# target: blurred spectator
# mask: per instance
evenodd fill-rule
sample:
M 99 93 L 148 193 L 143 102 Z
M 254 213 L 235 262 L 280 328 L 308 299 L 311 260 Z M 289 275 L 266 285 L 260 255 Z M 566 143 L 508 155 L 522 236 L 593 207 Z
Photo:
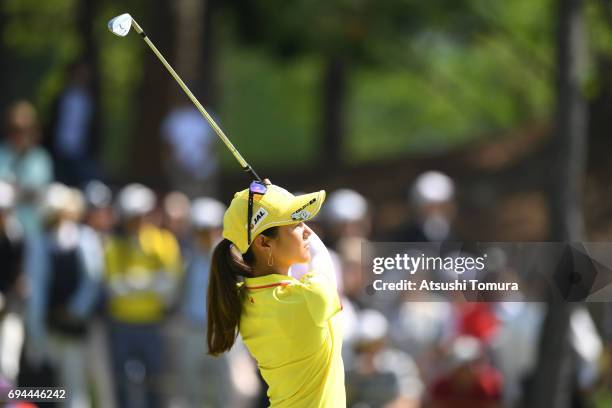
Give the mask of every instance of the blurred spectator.
M 70 391 L 66 402 L 68 407 L 87 407 L 91 405 L 87 380 L 87 347 L 89 320 L 98 297 L 103 270 L 103 249 L 93 230 L 77 223 L 83 214 L 84 204 L 82 195 L 79 191 L 60 184 L 52 184 L 47 190 L 43 203 L 43 210 L 45 225 L 45 233 L 36 251 L 28 255 L 36 258 L 31 284 L 31 306 L 28 324 L 30 328 L 31 340 L 39 357 L 48 359 L 56 371 L 58 384 Z
M 18 222 L 11 212 L 15 202 L 15 190 L 10 184 L 0 181 L 0 261 L 2 265 L 2 272 L 0 276 L 0 380 L 8 381 L 14 384 L 18 374 L 19 364 L 24 337 L 23 323 L 20 310 L 24 294 L 24 285 L 22 277 L 23 253 L 23 232 Z
M 366 308 L 366 302 L 364 298 L 366 282 L 363 274 L 361 260 L 361 253 L 362 245 L 367 242 L 363 238 L 355 237 L 348 237 L 340 240 L 337 245 L 339 260 L 340 258 L 343 295 L 358 308 Z
M 256 362 L 249 352 L 241 337 L 239 335 L 234 346 L 227 354 L 229 368 L 230 382 L 232 388 L 230 399 L 223 405 L 240 408 L 248 408 L 269 407 L 269 401 L 266 394 L 268 387 L 260 373 Z
M 354 356 L 353 343 L 357 335 L 358 315 L 361 310 L 367 307 L 364 297 L 365 291 L 365 284 L 361 268 L 361 247 L 363 239 L 355 237 L 341 239 L 338 243 L 338 253 L 340 261 L 341 275 L 338 280 L 342 282 L 343 291 L 341 293 L 341 300 L 343 307 L 343 312 L 344 330 L 342 356 L 345 366 L 350 366 Z
M 88 356 L 89 360 L 89 367 L 93 377 L 95 390 L 96 406 L 111 408 L 115 407 L 114 392 L 111 364 L 111 356 L 109 351 L 107 327 L 100 313 L 96 313 L 90 321 L 90 332 Z M 112 191 L 108 186 L 96 179 L 87 183 L 83 191 L 85 200 L 86 210 L 83 222 L 93 231 L 100 247 L 104 248 L 114 224 L 114 215 L 112 207 Z
M 432 242 L 447 241 L 452 239 L 452 223 L 456 213 L 456 209 L 454 200 L 455 188 L 453 181 L 445 174 L 435 171 L 428 171 L 418 176 L 409 191 L 408 198 L 413 211 L 413 220 L 399 228 L 391 237 L 393 241 L 402 242 Z
M 398 312 L 391 322 L 390 336 L 394 344 L 400 349 L 410 354 L 421 368 L 424 379 L 428 382 L 437 372 L 441 364 L 440 357 L 440 346 L 448 337 L 454 328 L 454 316 L 452 310 L 452 304 L 443 300 L 433 301 L 430 296 L 426 301 L 420 300 L 419 294 L 414 294 L 398 307 Z
M 108 290 L 108 316 L 110 323 L 110 341 L 117 398 L 120 407 L 140 406 L 155 407 L 162 406 L 161 393 L 164 384 L 160 380 L 164 350 L 164 344 L 161 331 L 167 310 L 175 299 L 177 286 L 182 274 L 180 251 L 176 239 L 168 231 L 160 229 L 146 222 L 146 215 L 155 207 L 155 196 L 151 190 L 141 184 L 132 184 L 125 187 L 119 192 L 116 203 L 120 218 L 117 230 L 110 239 L 105 252 L 106 264 L 106 278 Z
M 15 186 L 17 195 L 15 208 L 16 214 L 26 234 L 34 233 L 40 231 L 41 225 L 37 205 L 40 193 L 53 180 L 53 171 L 51 159 L 47 152 L 39 144 L 39 126 L 36 111 L 30 103 L 25 101 L 20 101 L 10 106 L 6 119 L 6 136 L 0 147 L 0 179 L 11 183 Z
M 483 345 L 478 339 L 468 336 L 460 336 L 453 341 L 449 353 L 449 369 L 434 381 L 430 389 L 430 397 L 431 407 L 440 408 L 446 407 L 461 408 L 465 407 L 474 408 L 488 408 L 501 407 L 502 385 L 502 376 L 486 359 Z
M 223 217 L 226 207 L 216 200 L 209 198 L 197 198 L 193 203 L 191 210 L 191 222 L 193 230 L 193 238 L 185 253 L 187 266 L 184 292 L 182 298 L 183 334 L 179 340 L 179 353 L 182 384 L 182 394 L 189 408 L 202 406 L 221 407 L 226 405 L 230 394 L 230 388 L 227 356 L 214 357 L 207 355 L 204 341 L 206 334 L 206 298 L 212 250 L 221 239 Z
M 162 139 L 166 146 L 167 159 L 163 161 L 166 165 L 166 173 L 171 189 L 184 192 L 190 197 L 206 196 L 215 197 L 217 193 L 217 178 L 218 164 L 215 155 L 213 142 L 216 136 L 213 130 L 197 109 L 188 101 L 184 101 L 172 109 L 165 118 L 161 126 Z
M 191 204 L 188 197 L 181 192 L 175 191 L 167 194 L 163 201 L 164 227 L 174 234 L 177 239 L 182 250 L 188 247 L 192 239 L 190 228 L 190 218 Z M 221 215 L 222 220 L 223 215 Z
M 113 227 L 115 219 L 112 207 L 112 191 L 107 185 L 97 180 L 93 180 L 86 184 L 83 192 L 86 205 L 86 211 L 84 219 L 84 223 L 97 232 L 102 239 L 106 239 Z
M 338 241 L 342 238 L 355 237 L 364 238 L 368 237 L 371 231 L 371 222 L 368 210 L 368 204 L 366 199 L 362 195 L 355 191 L 350 189 L 339 189 L 329 194 L 326 201 L 326 205 L 322 208 L 320 217 L 318 217 L 324 225 L 325 229 L 325 237 L 326 244 L 336 247 Z
M 546 314 L 546 304 L 541 302 L 520 302 L 512 301 L 502 302 L 495 305 L 497 316 L 500 322 L 500 326 L 493 343 L 492 352 L 494 361 L 503 375 L 504 381 L 504 389 L 503 393 L 504 401 L 507 406 L 517 406 L 524 396 L 524 384 L 537 362 L 537 351 L 541 325 Z
M 459 335 L 464 335 L 474 337 L 484 344 L 489 344 L 499 328 L 499 322 L 494 312 L 493 305 L 490 303 L 455 302 L 454 305 L 457 316 L 457 330 Z
M 70 65 L 67 70 L 67 84 L 60 94 L 55 104 L 49 131 L 49 138 L 45 143 L 52 154 L 58 181 L 73 186 L 79 186 L 99 176 L 95 160 L 95 145 L 94 137 L 95 129 L 93 125 L 95 102 L 92 94 L 91 83 L 92 77 L 91 68 L 87 61 L 79 61 Z
M 576 357 L 576 372 L 574 398 L 574 405 L 580 407 L 586 407 L 590 406 L 593 399 L 596 387 L 600 378 L 600 368 L 601 358 L 603 354 L 603 343 L 595 325 L 588 310 L 584 304 L 579 304 L 572 311 L 570 317 L 570 341 Z
M 367 309 L 359 313 L 357 331 L 354 346 L 356 353 L 356 357 L 351 367 L 347 367 L 346 381 L 347 399 L 347 407 L 376 407 L 397 408 L 420 407 L 424 387 L 420 378 L 417 366 L 409 355 L 398 350 L 390 348 L 387 344 L 388 323 L 383 314 L 371 309 Z

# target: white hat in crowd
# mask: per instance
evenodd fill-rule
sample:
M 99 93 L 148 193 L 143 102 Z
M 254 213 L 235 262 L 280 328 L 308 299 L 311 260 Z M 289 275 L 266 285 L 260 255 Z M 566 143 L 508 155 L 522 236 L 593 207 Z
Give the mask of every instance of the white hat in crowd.
M 136 183 L 128 185 L 121 189 L 117 196 L 116 207 L 121 217 L 128 218 L 145 215 L 155 208 L 156 198 L 154 192 L 146 186 Z
M 224 204 L 212 198 L 204 197 L 195 199 L 192 203 L 191 212 L 191 221 L 194 228 L 199 229 L 210 229 L 222 227 L 224 214 L 227 208 Z
M 366 215 L 368 207 L 367 201 L 362 195 L 355 191 L 350 189 L 339 189 L 328 195 L 325 205 L 322 210 L 323 216 L 327 222 L 334 223 L 352 222 L 361 220 Z
M 450 354 L 451 362 L 456 365 L 464 364 L 478 360 L 482 356 L 483 350 L 483 345 L 477 338 L 467 335 L 463 335 L 456 338 L 452 343 L 450 350 Z
M 16 193 L 15 189 L 11 184 L 4 181 L 0 181 L 0 210 L 6 210 L 10 209 L 14 206 L 16 197 Z
M 79 189 L 75 188 L 69 188 L 69 199 L 67 204 L 65 208 L 67 212 L 75 218 L 79 218 L 83 215 L 85 208 L 85 201 L 83 193 Z
M 55 214 L 64 209 L 70 199 L 70 189 L 66 185 L 59 183 L 51 183 L 47 188 L 44 193 L 41 209 L 43 214 L 47 217 Z
M 61 213 L 66 214 L 78 219 L 82 214 L 84 209 L 84 198 L 82 193 L 78 189 L 69 187 L 60 183 L 52 183 L 46 188 L 43 198 L 41 208 L 43 215 L 47 218 L 56 216 Z
M 363 309 L 358 315 L 358 321 L 355 333 L 355 342 L 358 344 L 365 344 L 375 342 L 383 339 L 387 336 L 388 330 L 388 322 L 385 316 L 377 310 L 371 309 Z
M 105 184 L 100 181 L 96 180 L 92 180 L 85 185 L 84 192 L 84 196 L 87 206 L 94 208 L 105 208 L 109 207 L 112 203 L 112 192 L 110 188 Z
M 455 190 L 454 183 L 450 177 L 438 171 L 427 171 L 417 177 L 409 192 L 409 197 L 412 202 L 417 205 L 421 205 L 443 203 L 453 199 Z

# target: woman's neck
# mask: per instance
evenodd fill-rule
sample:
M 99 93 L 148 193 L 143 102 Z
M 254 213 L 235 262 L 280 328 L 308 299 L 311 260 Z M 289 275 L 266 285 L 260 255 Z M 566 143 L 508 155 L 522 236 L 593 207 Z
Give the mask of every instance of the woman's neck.
M 288 276 L 290 267 L 279 266 L 257 265 L 252 270 L 255 277 L 265 276 L 267 275 L 276 274 Z

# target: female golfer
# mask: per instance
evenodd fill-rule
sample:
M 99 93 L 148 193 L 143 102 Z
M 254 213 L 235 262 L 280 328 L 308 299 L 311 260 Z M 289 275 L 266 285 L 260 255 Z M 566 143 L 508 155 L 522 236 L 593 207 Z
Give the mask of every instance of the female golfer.
M 257 363 L 262 375 L 269 387 L 268 394 L 272 407 L 317 407 L 336 408 L 345 407 L 344 369 L 341 357 L 342 334 L 337 315 L 341 308 L 332 264 L 325 246 L 304 222 L 316 215 L 325 199 L 325 191 L 296 196 L 275 185 L 253 182 L 248 189 L 236 193 L 224 216 L 223 225 L 223 239 L 213 252 L 207 301 L 208 315 L 207 340 L 210 354 L 217 355 L 230 350 L 239 334 Z M 290 267 L 295 264 L 309 263 L 309 271 L 299 280 L 290 276 Z

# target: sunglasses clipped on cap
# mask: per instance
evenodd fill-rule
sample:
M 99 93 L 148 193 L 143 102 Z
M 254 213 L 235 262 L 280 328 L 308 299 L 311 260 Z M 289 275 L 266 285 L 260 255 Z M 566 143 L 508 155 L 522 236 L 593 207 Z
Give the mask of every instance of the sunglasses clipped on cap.
M 248 209 L 247 212 L 247 245 L 251 245 L 251 230 L 253 226 L 251 220 L 252 222 L 253 210 L 253 199 L 254 195 L 264 195 L 267 191 L 267 186 L 263 182 L 257 181 L 252 181 L 249 187 Z

